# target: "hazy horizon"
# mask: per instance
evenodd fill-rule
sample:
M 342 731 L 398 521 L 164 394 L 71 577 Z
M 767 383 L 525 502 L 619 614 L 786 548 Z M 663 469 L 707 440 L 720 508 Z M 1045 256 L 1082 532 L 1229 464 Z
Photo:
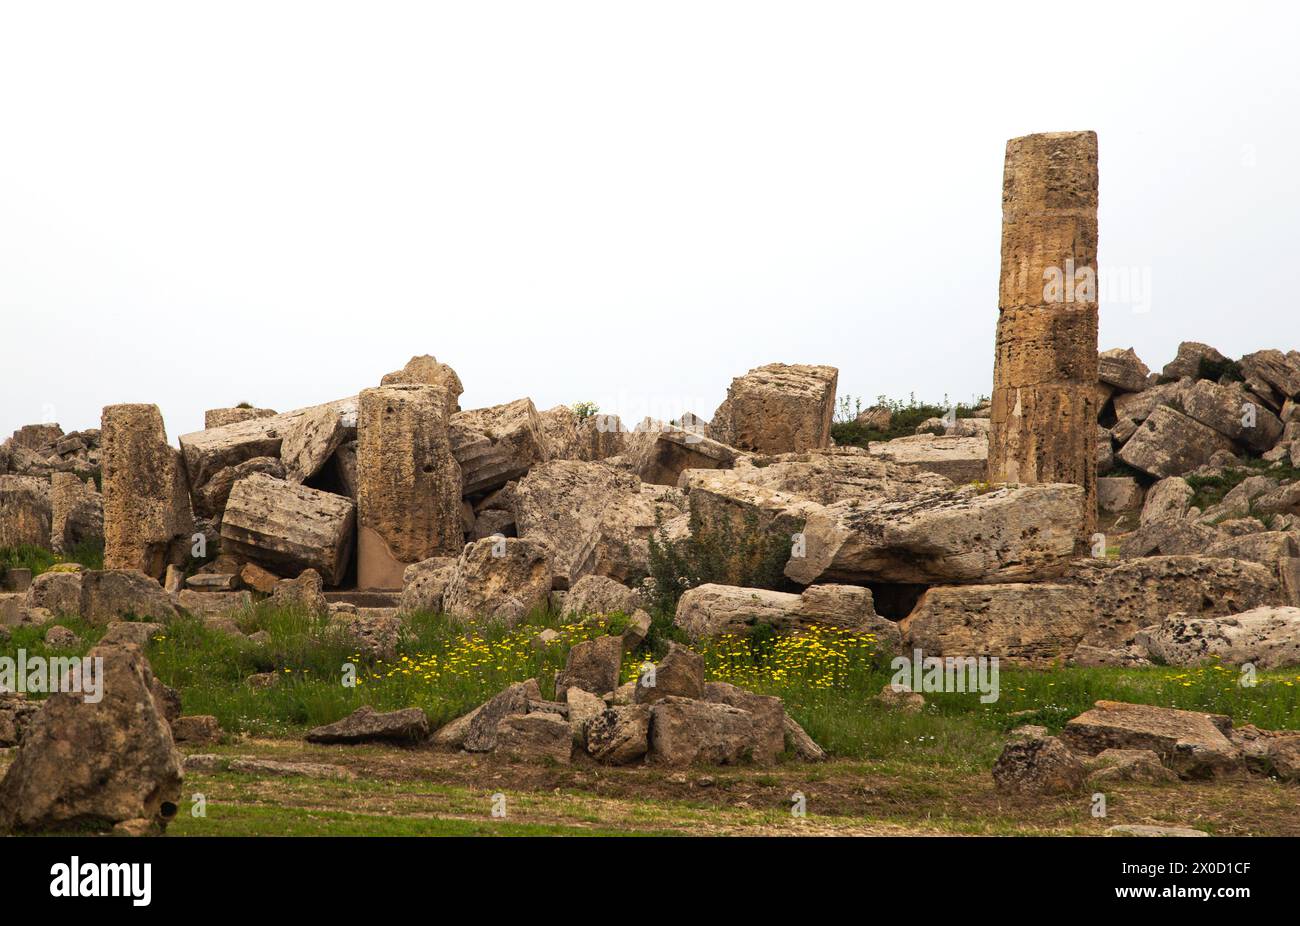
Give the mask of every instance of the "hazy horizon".
M 1036 131 L 1096 129 L 1100 147 L 1101 348 L 1132 347 L 1157 371 L 1185 340 L 1206 341 L 1232 357 L 1265 347 L 1300 348 L 1289 246 L 1300 237 L 1300 181 L 1295 170 L 1300 73 L 1292 45 L 1300 10 L 1270 5 L 1091 5 L 1080 19 L 1048 20 L 1040 4 L 997 12 L 961 7 L 880 11 L 854 4 L 666 3 L 643 9 L 600 3 L 345 6 L 231 3 L 209 12 L 160 3 L 0 6 L 0 310 L 4 335 L 0 440 L 23 424 L 56 419 L 67 431 L 98 426 L 101 407 L 118 402 L 157 402 L 171 438 L 201 428 L 204 409 L 246 402 L 283 411 L 356 394 L 418 354 L 431 353 L 458 370 L 466 409 L 530 396 L 539 408 L 590 400 L 625 419 L 713 413 L 732 378 L 766 362 L 834 364 L 843 396 L 966 400 L 991 391 L 997 300 L 1002 167 L 1006 139 Z M 1120 281 L 1138 284 L 1137 294 L 1104 299 Z

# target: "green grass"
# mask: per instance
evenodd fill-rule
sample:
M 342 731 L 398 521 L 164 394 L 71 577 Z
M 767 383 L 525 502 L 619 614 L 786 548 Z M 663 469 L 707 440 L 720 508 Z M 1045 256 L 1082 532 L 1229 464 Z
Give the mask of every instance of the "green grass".
M 32 572 L 33 577 L 47 571 L 55 565 L 66 562 L 79 563 L 88 569 L 97 570 L 103 568 L 103 541 L 82 541 L 65 554 L 61 555 L 41 547 L 28 545 L 0 548 L 0 572 L 10 568 L 26 568 Z
M 1239 466 L 1225 469 L 1220 476 L 1199 476 L 1189 475 L 1184 477 L 1194 492 L 1190 505 L 1204 510 L 1217 504 L 1234 488 L 1250 477 L 1264 475 L 1283 483 L 1300 481 L 1300 469 L 1287 464 L 1274 465 L 1258 458 L 1251 458 Z
M 841 396 L 838 400 L 831 434 L 836 445 L 866 447 L 870 441 L 886 441 L 916 433 L 916 428 L 927 419 L 944 417 L 955 406 L 957 418 L 974 418 L 974 412 L 989 401 L 986 397 L 979 397 L 968 403 L 950 404 L 946 395 L 942 404 L 919 402 L 913 394 L 906 403 L 879 395 L 875 404 L 890 408 L 892 415 L 890 427 L 883 430 L 866 428 L 856 422 L 856 415 L 865 408 L 860 397 Z

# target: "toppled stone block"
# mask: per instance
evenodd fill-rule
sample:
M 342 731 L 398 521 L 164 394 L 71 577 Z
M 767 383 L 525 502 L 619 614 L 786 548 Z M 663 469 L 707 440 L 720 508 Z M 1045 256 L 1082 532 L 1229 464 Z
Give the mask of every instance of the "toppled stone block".
M 48 549 L 51 543 L 52 513 L 49 483 L 36 476 L 0 475 L 0 547 L 35 546 Z
M 1162 405 L 1154 409 L 1120 450 L 1118 456 L 1124 462 L 1157 478 L 1182 475 L 1208 463 L 1214 454 L 1220 452 L 1231 453 L 1233 448 L 1230 440 L 1215 430 L 1170 407 Z
M 139 619 L 166 623 L 177 618 L 177 613 L 166 593 L 156 580 L 139 572 L 131 570 L 90 570 L 81 575 L 78 612 L 81 618 L 90 624 L 104 624 L 129 616 Z
M 441 388 L 446 398 L 446 408 L 448 417 L 460 411 L 458 400 L 463 392 L 463 386 L 459 377 L 449 365 L 439 362 L 434 356 L 425 354 L 412 357 L 401 370 L 384 375 L 380 382 L 380 386 L 399 385 L 431 385 Z
M 895 648 L 902 642 L 898 625 L 876 615 L 871 590 L 860 586 L 825 585 L 811 586 L 799 594 L 707 583 L 685 591 L 679 600 L 674 622 L 692 640 L 706 639 L 728 634 L 744 636 L 760 625 L 769 627 L 779 634 L 795 633 L 817 626 L 829 626 L 865 635 L 874 635 L 885 646 Z
M 986 478 L 989 442 L 986 436 L 975 436 L 919 434 L 871 443 L 867 451 L 880 459 L 898 464 L 912 466 L 919 470 L 940 475 L 957 484 L 981 481 Z
M 504 717 L 498 725 L 496 752 L 527 760 L 546 760 L 569 765 L 573 747 L 573 736 L 568 722 L 558 714 L 547 712 L 534 712 L 525 714 L 514 714 Z
M 1137 639 L 1159 663 L 1186 667 L 1212 658 L 1232 666 L 1250 663 L 1261 669 L 1300 665 L 1300 607 L 1260 607 L 1241 613 L 1222 617 L 1194 618 L 1178 612 L 1137 633 Z
M 993 768 L 993 779 L 1000 790 L 1028 794 L 1066 794 L 1081 791 L 1086 780 L 1087 770 L 1083 764 L 1059 738 L 1048 736 L 1014 741 L 1007 744 Z
M 1171 768 L 1185 779 L 1196 779 L 1233 776 L 1244 773 L 1245 767 L 1241 751 L 1231 743 L 1226 734 L 1232 722 L 1224 716 L 1147 705 L 1099 700 L 1092 709 L 1069 721 L 1062 732 L 1061 739 L 1074 750 L 1093 756 L 1107 749 L 1148 749 L 1160 756 L 1162 764 Z
M 838 373 L 835 367 L 820 365 L 791 365 L 776 363 L 756 368 L 732 381 L 725 400 L 714 414 L 708 435 L 719 443 L 745 451 L 776 454 L 829 446 L 832 442 L 830 430 L 833 415 Z
M 498 406 L 457 413 L 451 417 L 450 433 L 451 451 L 460 465 L 462 473 L 462 493 L 466 496 L 481 495 L 502 487 L 508 482 L 523 477 L 533 466 L 550 458 L 540 419 L 531 399 L 524 398 Z
M 345 744 L 380 741 L 410 744 L 425 740 L 429 734 L 428 721 L 423 709 L 411 708 L 388 712 L 377 712 L 369 705 L 363 705 L 347 717 L 328 725 L 319 726 L 306 733 L 307 742 L 329 744 Z
M 222 549 L 281 574 L 295 574 L 305 569 L 316 569 L 329 585 L 340 585 L 347 570 L 351 548 L 356 506 L 346 498 L 256 473 L 238 481 L 231 492 L 221 527 Z
M 86 482 L 74 473 L 54 473 L 51 477 L 50 495 L 51 505 L 50 548 L 57 553 L 69 552 L 82 543 L 102 542 L 104 538 L 104 518 L 102 496 L 95 490 L 93 482 Z
M 546 546 L 530 539 L 512 538 L 488 538 L 465 545 L 443 596 L 443 609 L 447 614 L 467 621 L 498 620 L 513 626 L 533 610 L 544 606 L 548 599 L 552 584 L 551 552 Z
M 676 767 L 698 764 L 727 765 L 736 764 L 752 758 L 756 741 L 753 716 L 750 712 L 727 704 L 671 696 L 655 701 L 651 709 L 652 713 L 648 757 L 654 763 Z
M 569 688 L 577 688 L 599 696 L 618 687 L 624 649 L 621 638 L 616 636 L 602 636 L 592 640 L 576 643 L 568 652 L 565 666 L 556 676 L 555 685 L 557 698 L 564 698 Z

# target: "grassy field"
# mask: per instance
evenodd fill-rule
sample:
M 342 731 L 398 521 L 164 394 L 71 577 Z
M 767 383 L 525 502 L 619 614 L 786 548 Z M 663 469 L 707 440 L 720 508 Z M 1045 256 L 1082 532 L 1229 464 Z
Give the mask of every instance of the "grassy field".
M 382 709 L 420 706 L 435 726 L 460 715 L 514 681 L 536 676 L 548 697 L 569 645 L 620 626 L 621 618 L 578 624 L 541 614 L 514 630 L 497 627 L 466 630 L 437 615 L 416 615 L 401 655 L 391 662 L 365 661 L 319 619 L 261 605 L 238 617 L 242 630 L 267 630 L 264 644 L 229 636 L 188 617 L 172 623 L 151 642 L 148 654 L 159 678 L 180 690 L 185 714 L 216 714 L 228 738 L 215 752 L 342 766 L 352 778 L 270 777 L 228 771 L 187 774 L 186 794 L 203 793 L 208 803 L 206 817 L 181 816 L 173 831 L 180 834 L 237 833 L 536 834 L 556 832 L 731 833 L 812 832 L 1087 833 L 1117 822 L 1174 822 L 1218 832 L 1300 832 L 1300 787 L 1261 779 L 1232 783 L 1116 786 L 1106 821 L 1094 820 L 1083 797 L 1023 801 L 993 791 L 989 770 L 1014 726 L 1034 722 L 1055 730 L 1102 698 L 1217 712 L 1271 729 L 1300 729 L 1300 676 L 1293 672 L 1261 673 L 1257 687 L 1240 688 L 1235 671 L 1226 667 L 1114 669 L 1003 670 L 998 701 L 982 705 L 976 695 L 932 694 L 919 714 L 898 713 L 872 699 L 890 679 L 889 656 L 872 639 L 829 630 L 781 639 L 761 634 L 703 646 L 708 677 L 783 697 L 790 713 L 833 757 L 827 764 L 807 765 L 788 759 L 772 768 L 699 769 L 676 773 L 654 768 L 613 769 L 579 761 L 573 767 L 516 765 L 502 760 L 392 747 L 314 747 L 300 739 L 307 727 L 341 718 L 363 703 Z M 0 653 L 48 654 L 43 629 L 18 627 Z M 66 655 L 88 650 L 102 631 L 72 618 L 63 620 L 83 641 Z M 489 796 L 505 792 L 512 810 L 504 820 L 490 816 Z M 256 672 L 276 672 L 279 682 L 269 690 L 250 687 L 244 679 Z M 809 796 L 809 818 L 790 817 L 793 793 Z M 544 626 L 558 630 L 559 640 L 540 649 L 533 640 Z M 653 650 L 628 656 L 624 669 L 630 679 Z M 358 685 L 342 684 L 344 665 L 356 666 Z

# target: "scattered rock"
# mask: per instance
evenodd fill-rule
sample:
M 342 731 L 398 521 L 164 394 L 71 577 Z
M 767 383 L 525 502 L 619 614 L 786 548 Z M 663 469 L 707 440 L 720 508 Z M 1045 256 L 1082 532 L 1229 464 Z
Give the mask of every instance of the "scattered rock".
M 378 712 L 368 705 L 364 705 L 346 717 L 334 723 L 313 728 L 304 737 L 310 742 L 328 744 L 349 744 L 378 741 L 408 744 L 422 741 L 430 735 L 427 717 L 420 708 L 410 708 L 388 712 Z
M 1007 744 L 994 766 L 992 775 L 999 790 L 1029 794 L 1053 794 L 1074 793 L 1082 790 L 1087 776 L 1087 771 L 1083 764 L 1059 738 L 1048 736 L 1015 741 Z

